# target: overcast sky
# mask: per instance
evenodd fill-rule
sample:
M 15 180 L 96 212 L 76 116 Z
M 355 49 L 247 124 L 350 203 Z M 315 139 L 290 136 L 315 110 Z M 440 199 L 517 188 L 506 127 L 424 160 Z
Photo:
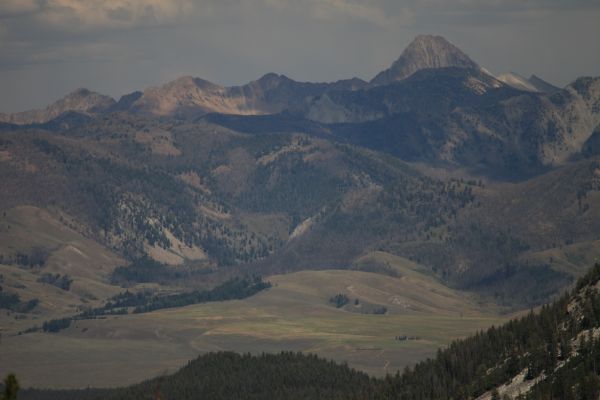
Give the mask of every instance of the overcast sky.
M 243 0 L 0 0 L 0 112 L 11 112 L 44 106 L 78 87 L 84 87 L 116 97 L 134 90 L 166 82 L 182 75 L 198 76 L 223 85 L 243 84 L 268 72 L 282 73 L 296 80 L 327 81 L 356 76 L 367 80 L 390 65 L 417 34 L 430 33 L 444 36 L 493 73 L 514 71 L 526 76 L 534 73 L 561 87 L 581 75 L 600 76 L 600 0 Z

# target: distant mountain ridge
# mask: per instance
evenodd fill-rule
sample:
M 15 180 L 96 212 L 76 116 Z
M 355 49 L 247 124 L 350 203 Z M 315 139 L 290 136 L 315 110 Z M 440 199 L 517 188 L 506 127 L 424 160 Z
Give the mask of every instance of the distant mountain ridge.
M 486 175 L 518 180 L 541 173 L 549 168 L 564 164 L 581 153 L 600 124 L 600 78 L 580 78 L 564 89 L 551 95 L 517 89 L 503 83 L 482 71 L 458 68 L 422 70 L 393 85 L 380 86 L 351 93 L 343 92 L 329 92 L 311 100 L 304 114 L 308 119 L 326 124 L 342 139 L 363 146 L 393 154 L 405 160 L 431 162 L 441 165 L 459 165 Z
M 245 85 L 226 87 L 193 76 L 183 76 L 163 85 L 124 95 L 118 102 L 109 97 L 92 92 L 86 89 L 79 89 L 50 105 L 45 110 L 34 110 L 11 114 L 0 114 L 0 122 L 22 125 L 46 123 L 66 112 L 78 112 L 88 115 L 96 115 L 103 112 L 126 111 L 151 116 L 167 116 L 190 117 L 211 113 L 250 115 L 276 114 L 286 110 L 296 112 L 305 108 L 306 101 L 331 91 L 354 91 L 370 87 L 390 84 L 407 78 L 420 70 L 452 67 L 472 69 L 478 71 L 483 69 L 459 49 L 440 36 L 420 35 L 406 48 L 398 60 L 389 68 L 379 74 L 369 83 L 357 78 L 345 79 L 329 83 L 297 82 L 283 75 L 269 73 L 260 78 Z
M 535 75 L 531 75 L 528 79 L 514 72 L 509 72 L 497 76 L 497 79 L 514 88 L 525 91 L 552 94 L 562 90 L 555 86 Z
M 217 85 L 205 80 L 188 76 L 179 78 L 162 86 L 150 88 L 144 91 L 139 98 L 131 104 L 131 110 L 138 114 L 163 116 L 168 115 L 191 116 L 212 113 L 247 115 L 254 115 L 275 114 L 290 109 L 298 109 L 306 98 L 318 95 L 330 90 L 355 90 L 364 87 L 367 83 L 356 78 L 329 83 L 311 83 L 297 82 L 283 75 L 269 73 L 260 78 L 245 85 L 228 87 Z
M 552 84 L 533 74 L 528 79 L 529 83 L 531 83 L 538 91 L 546 93 L 552 94 L 561 90 L 562 89 Z
M 514 88 L 525 91 L 532 92 L 539 92 L 538 88 L 535 86 L 524 77 L 518 74 L 513 72 L 508 72 L 510 73 L 505 73 L 498 76 L 497 75 L 497 79 L 506 84 Z
M 44 109 L 33 110 L 9 114 L 0 114 L 0 122 L 16 124 L 35 124 L 44 123 L 59 117 L 65 113 L 74 111 L 90 115 L 99 114 L 108 111 L 116 102 L 110 97 L 89 90 L 84 88 L 80 88 L 72 92 Z
M 419 71 L 452 68 L 469 70 L 476 74 L 491 75 L 457 47 L 440 36 L 428 35 L 418 35 L 408 46 L 391 67 L 377 74 L 369 83 L 357 78 L 345 79 L 329 83 L 297 82 L 283 75 L 269 73 L 256 80 L 240 86 L 225 87 L 197 77 L 184 76 L 162 85 L 124 95 L 119 101 L 86 89 L 78 89 L 45 108 L 9 114 L 0 114 L 0 122 L 19 125 L 44 124 L 70 111 L 88 116 L 95 116 L 106 112 L 123 111 L 147 116 L 192 118 L 210 113 L 245 115 L 262 115 L 275 114 L 287 111 L 297 114 L 306 114 L 309 102 L 329 92 L 352 92 L 395 83 L 407 79 Z M 515 74 L 500 75 L 498 81 L 491 86 L 497 88 L 504 84 L 525 91 L 553 93 L 561 90 L 533 75 L 530 81 Z
M 245 85 L 226 87 L 193 76 L 184 76 L 163 85 L 124 95 L 119 101 L 81 88 L 44 109 L 0 116 L 3 129 L 18 129 L 18 125 L 32 125 L 51 130 L 66 129 L 86 123 L 92 118 L 113 112 L 123 112 L 148 118 L 172 118 L 193 121 L 211 114 L 237 116 L 236 126 L 255 130 L 259 119 L 243 120 L 251 116 L 263 116 L 259 128 L 274 131 L 289 131 L 292 127 L 311 126 L 312 131 L 331 132 L 339 139 L 393 154 L 407 160 L 458 165 L 479 173 L 517 180 L 540 173 L 553 166 L 560 165 L 581 154 L 595 153 L 596 144 L 592 137 L 600 125 L 598 101 L 600 97 L 597 78 L 581 78 L 562 90 L 534 75 L 528 79 L 513 72 L 495 77 L 455 46 L 441 36 L 421 35 L 416 37 L 389 69 L 384 70 L 369 82 L 356 78 L 327 83 L 297 82 L 284 75 L 270 73 Z M 221 118 L 224 123 L 234 123 L 233 119 Z

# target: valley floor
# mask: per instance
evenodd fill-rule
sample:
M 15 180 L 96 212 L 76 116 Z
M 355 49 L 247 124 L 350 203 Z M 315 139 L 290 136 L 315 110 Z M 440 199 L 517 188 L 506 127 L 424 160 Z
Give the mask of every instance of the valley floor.
M 104 387 L 128 384 L 176 370 L 200 353 L 221 350 L 258 353 L 286 350 L 310 352 L 339 361 L 377 376 L 396 371 L 434 354 L 436 350 L 452 341 L 508 319 L 489 306 L 478 304 L 474 298 L 447 288 L 417 270 L 417 266 L 402 259 L 390 260 L 399 273 L 396 277 L 358 271 L 325 270 L 321 271 L 307 271 L 269 277 L 274 287 L 244 300 L 209 303 L 147 313 L 78 321 L 65 331 L 54 333 L 5 334 L 0 345 L 0 375 L 12 371 L 18 375 L 24 387 L 70 388 L 91 386 Z M 339 293 L 345 294 L 351 301 L 338 309 L 328 300 Z M 388 312 L 382 315 L 362 313 L 384 304 Z M 383 253 L 373 257 L 394 257 Z M 397 339 L 406 335 L 406 341 Z

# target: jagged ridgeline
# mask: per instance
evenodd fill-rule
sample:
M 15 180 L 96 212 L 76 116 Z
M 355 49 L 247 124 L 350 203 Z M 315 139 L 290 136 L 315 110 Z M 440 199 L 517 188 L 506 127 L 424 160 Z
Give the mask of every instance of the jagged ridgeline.
M 579 280 L 575 287 L 553 303 L 523 317 L 451 344 L 448 348 L 439 351 L 436 357 L 417 364 L 414 368 L 383 379 L 370 378 L 365 374 L 315 356 L 293 353 L 253 356 L 226 352 L 206 354 L 191 362 L 175 374 L 154 379 L 126 388 L 105 390 L 59 391 L 29 390 L 23 392 L 21 398 L 26 400 L 59 399 L 148 399 L 157 398 L 185 400 L 190 399 L 226 399 L 230 398 L 251 399 L 437 399 L 499 399 L 503 398 L 536 399 L 597 399 L 600 394 L 600 340 L 598 333 L 600 322 L 600 264 L 596 264 L 589 273 Z

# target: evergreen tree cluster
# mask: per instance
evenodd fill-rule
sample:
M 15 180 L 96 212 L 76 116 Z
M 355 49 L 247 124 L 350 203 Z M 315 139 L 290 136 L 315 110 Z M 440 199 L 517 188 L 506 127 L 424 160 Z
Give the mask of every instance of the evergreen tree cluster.
M 43 324 L 42 329 L 45 332 L 49 332 L 54 333 L 67 328 L 71 325 L 73 318 L 71 318 L 67 317 L 67 318 L 58 319 L 54 319 L 49 321 L 45 321 Z
M 44 273 L 39 279 L 38 277 L 38 282 L 49 284 L 53 285 L 65 291 L 69 291 L 73 280 L 68 274 L 63 275 L 56 273 L 58 274 Z
M 359 400 L 376 398 L 377 381 L 364 373 L 315 356 L 289 352 L 254 356 L 249 354 L 242 355 L 230 352 L 221 352 L 202 355 L 173 375 L 147 381 L 124 389 L 64 391 L 26 390 L 20 400 L 78 399 L 83 400 L 148 400 L 160 398 L 165 400 L 230 399 L 251 399 L 256 400 L 287 399 L 291 400 L 318 399 Z
M 340 308 L 349 303 L 349 299 L 345 294 L 341 293 L 338 294 L 330 298 L 329 302 L 333 304 L 336 308 Z
M 167 295 L 154 294 L 147 292 L 132 293 L 127 291 L 111 298 L 104 306 L 87 310 L 75 316 L 45 321 L 41 329 L 45 332 L 56 332 L 69 327 L 74 320 L 91 319 L 102 316 L 128 314 L 131 307 L 133 313 L 142 313 L 154 311 L 159 309 L 181 307 L 189 305 L 210 302 L 242 299 L 253 295 L 272 286 L 270 282 L 262 280 L 260 276 L 235 278 L 230 279 L 210 290 L 197 290 L 189 292 Z M 29 331 L 34 331 L 38 328 L 34 328 Z
M 39 300 L 36 298 L 26 301 L 22 301 L 19 295 L 15 293 L 10 293 L 4 292 L 3 288 L 0 284 L 0 309 L 4 309 L 20 313 L 27 313 L 31 311 L 39 304 Z
M 271 287 L 271 283 L 263 281 L 261 277 L 257 276 L 251 278 L 247 277 L 243 278 L 233 278 L 210 290 L 198 290 L 190 292 L 165 296 L 154 296 L 147 298 L 145 302 L 136 306 L 133 311 L 135 313 L 142 313 L 167 308 L 181 307 L 187 305 L 218 301 L 241 299 L 249 297 L 263 290 Z
M 135 260 L 127 266 L 116 267 L 111 278 L 113 283 L 118 284 L 144 283 L 149 282 L 164 282 L 181 277 L 181 273 L 158 262 L 146 256 L 144 256 Z

